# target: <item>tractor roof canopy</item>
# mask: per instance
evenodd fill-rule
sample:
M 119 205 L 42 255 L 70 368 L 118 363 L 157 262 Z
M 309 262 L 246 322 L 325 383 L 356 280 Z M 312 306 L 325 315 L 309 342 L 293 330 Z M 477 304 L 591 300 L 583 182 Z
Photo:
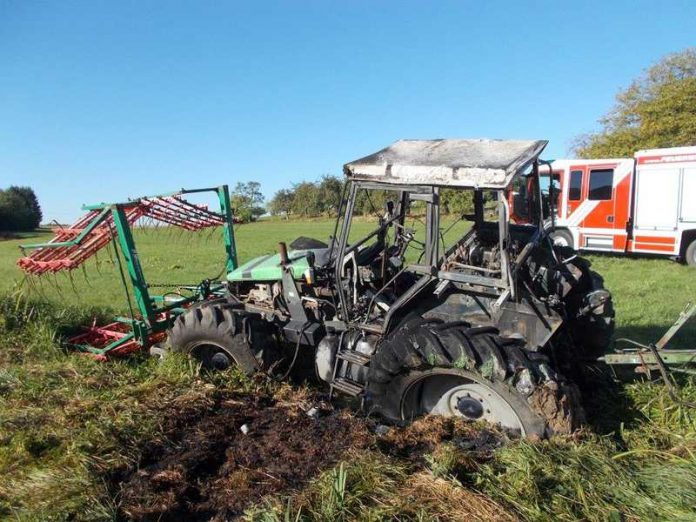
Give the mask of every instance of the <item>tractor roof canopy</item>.
M 386 184 L 429 185 L 471 188 L 503 189 L 508 186 L 514 176 L 532 163 L 544 149 L 548 142 L 543 140 L 446 139 L 434 140 L 399 140 L 390 146 L 370 155 L 346 164 L 343 172 L 352 180 L 372 181 Z

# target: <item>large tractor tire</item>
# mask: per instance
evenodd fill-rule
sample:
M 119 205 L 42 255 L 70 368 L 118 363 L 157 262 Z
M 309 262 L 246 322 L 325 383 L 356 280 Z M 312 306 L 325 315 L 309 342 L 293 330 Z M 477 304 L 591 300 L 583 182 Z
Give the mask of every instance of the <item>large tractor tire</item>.
M 557 293 L 559 297 L 564 304 L 567 315 L 566 319 L 576 352 L 572 356 L 577 362 L 595 360 L 606 352 L 611 343 L 615 326 L 615 313 L 611 293 L 605 289 L 603 278 L 597 273 L 590 269 L 590 263 L 568 248 L 558 248 L 559 253 L 563 258 L 568 260 L 565 264 L 565 270 L 561 272 Z
M 209 370 L 224 370 L 235 365 L 245 373 L 249 374 L 269 366 L 271 357 L 276 353 L 275 339 L 264 321 L 239 311 L 234 311 L 224 303 L 214 302 L 209 304 L 194 307 L 177 317 L 169 333 L 169 343 L 171 351 L 187 354 L 200 362 L 202 367 Z
M 431 414 L 460 417 L 473 421 L 485 421 L 525 437 L 544 437 L 556 433 L 567 433 L 577 428 L 584 418 L 576 388 L 550 368 L 548 360 L 544 355 L 527 351 L 523 340 L 501 337 L 493 327 L 470 328 L 467 323 L 426 320 L 419 317 L 406 322 L 380 345 L 370 364 L 368 383 L 368 398 L 374 411 L 394 420 L 409 420 L 420 415 Z

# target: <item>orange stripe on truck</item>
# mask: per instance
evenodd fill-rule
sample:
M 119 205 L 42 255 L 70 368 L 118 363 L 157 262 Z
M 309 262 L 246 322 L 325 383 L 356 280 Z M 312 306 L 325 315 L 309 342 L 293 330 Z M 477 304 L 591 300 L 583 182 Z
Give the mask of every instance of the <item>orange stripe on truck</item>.
M 634 247 L 634 251 L 641 251 L 646 252 L 650 251 L 661 252 L 670 252 L 670 253 L 674 251 L 674 245 L 645 244 L 647 243 L 636 243 Z
M 675 245 L 675 237 L 649 236 L 636 236 L 635 241 L 639 243 L 651 243 L 658 244 Z

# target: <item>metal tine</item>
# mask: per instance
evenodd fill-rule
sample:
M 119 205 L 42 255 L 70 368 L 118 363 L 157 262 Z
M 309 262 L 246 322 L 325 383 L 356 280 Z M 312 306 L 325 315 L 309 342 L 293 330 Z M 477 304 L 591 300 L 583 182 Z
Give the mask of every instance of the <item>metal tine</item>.
M 102 262 L 99 256 L 99 252 L 96 252 L 94 256 L 95 260 L 95 268 L 97 271 L 98 275 L 102 276 L 101 267 L 102 266 L 100 266 Z M 107 244 L 106 249 L 110 246 Z
M 79 296 L 79 293 L 75 284 L 75 283 L 72 270 L 68 270 L 66 274 L 70 282 L 72 289 L 76 296 Z
M 46 299 L 45 293 L 41 287 L 42 283 L 40 276 L 32 274 L 26 274 L 23 279 L 22 284 L 27 286 L 28 290 L 27 294 L 30 295 L 35 293 L 42 299 Z
M 58 273 L 56 272 L 52 272 L 53 276 L 53 279 L 52 284 L 62 303 L 65 304 L 66 302 L 64 293 L 59 290 L 61 290 L 60 283 L 57 281 L 58 277 Z
M 86 269 L 86 265 L 84 263 L 80 265 L 80 266 L 87 285 L 91 288 L 93 288 L 88 276 L 88 274 Z
M 36 292 L 44 300 L 45 296 L 42 286 L 42 281 L 40 277 L 32 274 L 26 274 L 25 279 L 29 288 L 29 294 Z

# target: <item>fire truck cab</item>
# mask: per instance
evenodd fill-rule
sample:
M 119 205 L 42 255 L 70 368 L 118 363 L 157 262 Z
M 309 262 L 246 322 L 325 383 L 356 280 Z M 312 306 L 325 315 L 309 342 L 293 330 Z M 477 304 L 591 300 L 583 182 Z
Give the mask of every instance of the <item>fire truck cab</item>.
M 686 261 L 689 265 L 696 265 L 696 146 L 645 150 L 637 151 L 633 158 L 597 159 L 593 160 L 567 159 L 553 161 L 545 168 L 544 199 L 549 225 L 554 227 L 552 234 L 556 242 L 581 250 L 655 254 L 663 255 Z M 515 212 L 520 208 L 518 194 L 513 195 Z M 525 215 L 517 215 L 517 222 L 526 222 Z

